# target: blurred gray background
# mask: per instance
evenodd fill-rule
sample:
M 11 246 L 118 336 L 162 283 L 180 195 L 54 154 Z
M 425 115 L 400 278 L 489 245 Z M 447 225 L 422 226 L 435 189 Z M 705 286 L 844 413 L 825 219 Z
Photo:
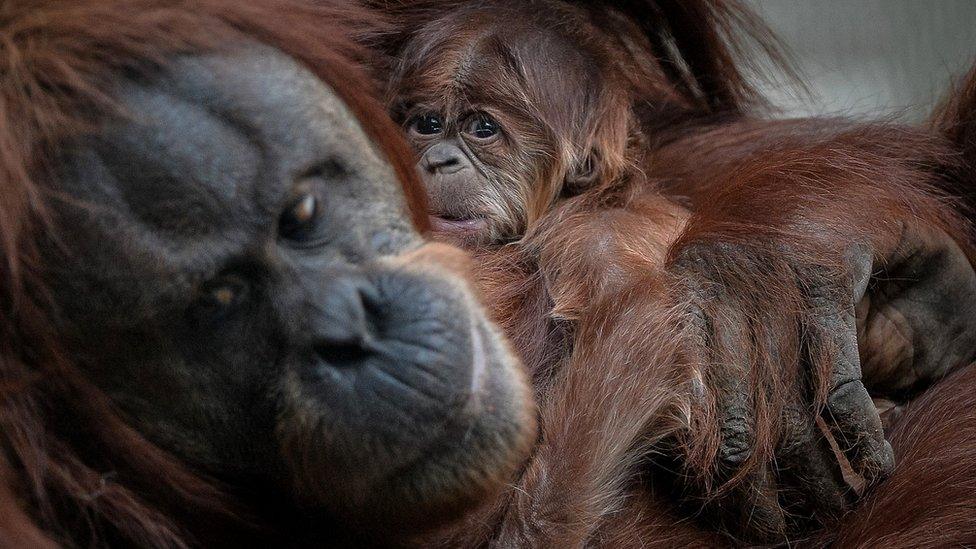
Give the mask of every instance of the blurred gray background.
M 876 115 L 897 116 L 907 121 L 923 120 L 946 89 L 951 79 L 960 77 L 976 59 L 976 0 L 746 0 L 786 43 L 812 92 L 812 98 L 803 98 L 782 85 L 772 84 L 766 86 L 769 94 L 788 116 L 815 114 Z

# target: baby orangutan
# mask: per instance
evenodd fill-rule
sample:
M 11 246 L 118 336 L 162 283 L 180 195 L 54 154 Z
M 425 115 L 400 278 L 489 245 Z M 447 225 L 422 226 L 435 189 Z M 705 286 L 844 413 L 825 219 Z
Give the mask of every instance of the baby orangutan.
M 389 103 L 419 154 L 418 166 L 427 184 L 435 234 L 478 252 L 486 300 L 526 361 L 541 404 L 541 436 L 535 454 L 511 493 L 490 505 L 451 541 L 495 540 L 502 546 L 576 546 L 593 540 L 635 484 L 652 451 L 660 468 L 643 490 L 679 492 L 685 506 L 703 497 L 708 517 L 724 531 L 758 541 L 779 541 L 840 514 L 854 497 L 839 460 L 870 485 L 893 470 L 893 455 L 864 381 L 911 390 L 972 358 L 973 335 L 950 339 L 941 334 L 972 334 L 976 281 L 953 214 L 928 187 L 936 176 L 920 136 L 900 135 L 906 149 L 870 151 L 857 127 L 829 128 L 800 121 L 785 129 L 746 116 L 754 96 L 733 64 L 720 31 L 740 14 L 732 4 L 704 2 L 583 2 L 493 0 L 480 2 L 396 2 L 384 7 L 405 31 L 390 42 L 396 62 L 389 84 Z M 909 348 L 939 348 L 879 367 L 873 380 L 862 379 L 858 335 L 871 334 L 864 348 L 881 357 L 902 356 L 887 338 L 897 328 L 909 330 Z M 691 137 L 693 127 L 711 131 L 709 142 Z M 947 287 L 951 296 L 926 300 Z M 911 145 L 922 151 L 900 160 Z M 755 137 L 767 124 L 771 138 Z

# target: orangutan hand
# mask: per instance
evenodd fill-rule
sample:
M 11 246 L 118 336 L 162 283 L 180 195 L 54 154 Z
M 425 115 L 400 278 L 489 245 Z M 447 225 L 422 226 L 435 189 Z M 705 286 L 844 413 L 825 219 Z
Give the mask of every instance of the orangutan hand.
M 700 481 L 701 494 L 732 533 L 758 541 L 781 542 L 786 534 L 821 524 L 845 510 L 862 489 L 882 479 L 893 470 L 894 460 L 869 388 L 897 398 L 972 360 L 976 350 L 976 276 L 966 254 L 942 230 L 903 223 L 900 231 L 869 243 L 852 243 L 832 261 L 802 260 L 815 254 L 800 252 L 771 236 L 734 244 L 698 242 L 674 251 L 669 269 L 686 301 L 689 339 L 700 401 L 691 403 L 690 428 L 680 447 L 692 477 Z

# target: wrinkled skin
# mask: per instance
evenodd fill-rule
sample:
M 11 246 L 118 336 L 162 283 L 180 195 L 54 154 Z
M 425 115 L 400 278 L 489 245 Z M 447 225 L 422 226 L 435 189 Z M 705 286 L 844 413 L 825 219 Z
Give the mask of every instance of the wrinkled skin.
M 485 229 L 486 221 L 482 218 L 466 214 L 465 209 L 469 189 L 483 187 L 486 183 L 485 177 L 475 166 L 461 146 L 446 142 L 438 142 L 424 152 L 418 166 L 424 177 L 429 194 L 432 198 L 432 211 L 436 212 L 431 219 L 434 229 L 440 232 L 453 232 L 462 238 L 477 239 L 479 233 Z M 459 197 L 461 200 L 451 200 L 447 197 Z M 472 180 L 477 181 L 479 185 L 471 186 Z
M 343 104 L 330 89 L 290 59 L 265 47 L 249 46 L 239 53 L 178 59 L 157 77 L 121 82 L 116 94 L 125 114 L 104 121 L 98 132 L 65 149 L 60 162 L 57 212 L 64 239 L 51 248 L 52 281 L 74 353 L 135 426 L 152 441 L 244 493 L 272 490 L 272 497 L 309 513 L 309 521 L 328 519 L 371 527 L 423 528 L 461 512 L 512 474 L 533 434 L 534 419 L 519 365 L 463 281 L 464 255 L 444 245 L 423 243 L 408 220 L 403 196 L 393 174 Z
M 967 237 L 951 222 L 951 211 L 923 191 L 928 174 L 910 167 L 884 144 L 864 145 L 859 132 L 880 131 L 839 124 L 828 132 L 820 122 L 799 120 L 773 123 L 759 136 L 749 121 L 673 143 L 657 152 L 651 170 L 675 179 L 669 191 L 689 197 L 706 230 L 681 244 L 669 269 L 682 277 L 703 347 L 698 352 L 709 365 L 721 435 L 719 477 L 728 479 L 756 452 L 759 423 L 779 423 L 775 462 L 756 468 L 723 505 L 736 520 L 772 532 L 793 521 L 828 520 L 846 510 L 862 491 L 890 475 L 896 464 L 873 397 L 901 403 L 976 357 L 976 278 Z M 762 386 L 766 396 L 780 391 L 790 403 L 763 419 L 763 408 L 748 405 L 755 396 L 749 375 L 761 368 L 770 373 Z M 884 165 L 855 165 L 848 173 L 832 171 L 854 153 Z M 868 180 L 854 178 L 864 166 L 876 170 Z M 732 170 L 759 175 L 738 179 L 725 177 Z M 899 186 L 899 179 L 919 181 L 918 187 Z M 779 167 L 775 172 L 760 171 L 769 164 Z
M 781 413 L 776 462 L 757 468 L 726 500 L 716 502 L 733 522 L 724 525 L 734 532 L 741 523 L 765 532 L 782 532 L 793 522 L 806 524 L 811 516 L 823 523 L 843 513 L 865 488 L 892 474 L 896 462 L 872 396 L 901 400 L 974 360 L 973 313 L 976 309 L 976 275 L 961 248 L 941 230 L 906 230 L 900 239 L 873 248 L 855 245 L 845 258 L 847 276 L 827 275 L 816 266 L 791 257 L 772 259 L 769 246 L 746 247 L 714 245 L 690 250 L 672 267 L 686 280 L 698 332 L 707 346 L 700 349 L 713 379 L 722 442 L 719 448 L 719 478 L 728 478 L 754 454 L 758 414 L 750 405 L 749 372 L 764 351 L 776 357 L 790 356 L 786 364 L 771 364 L 790 402 Z M 765 268 L 777 272 L 801 289 L 793 306 L 803 314 L 785 316 L 762 306 L 764 289 L 747 293 L 730 291 L 733 284 L 721 271 L 732 264 L 731 271 Z M 826 396 L 819 416 L 809 414 L 819 386 Z M 794 379 L 787 365 L 795 359 L 808 371 Z M 846 478 L 837 460 L 839 451 L 853 475 Z M 796 329 L 796 338 L 782 336 Z M 833 438 L 836 449 L 827 441 L 826 434 Z

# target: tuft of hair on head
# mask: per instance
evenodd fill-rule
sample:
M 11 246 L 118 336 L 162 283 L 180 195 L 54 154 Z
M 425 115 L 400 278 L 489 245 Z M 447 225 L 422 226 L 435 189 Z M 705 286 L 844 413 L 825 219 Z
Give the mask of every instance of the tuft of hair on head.
M 628 168 L 622 152 L 638 126 L 646 133 L 671 133 L 687 125 L 728 119 L 751 111 L 769 108 L 757 84 L 774 78 L 773 73 L 785 75 L 798 88 L 802 87 L 786 50 L 757 15 L 737 0 L 630 0 L 622 1 L 534 0 L 515 2 L 507 0 L 479 3 L 450 0 L 369 0 L 368 4 L 387 16 L 391 24 L 368 38 L 368 45 L 380 52 L 378 75 L 400 74 L 412 61 L 403 55 L 405 46 L 418 41 L 428 45 L 412 53 L 425 57 L 435 51 L 439 39 L 427 24 L 452 13 L 474 13 L 479 10 L 498 17 L 507 10 L 541 14 L 555 31 L 573 37 L 580 50 L 588 55 L 599 52 L 599 63 L 605 65 L 596 95 L 612 90 L 625 90 L 629 96 L 622 99 L 626 113 L 597 111 L 615 110 L 613 98 L 592 97 L 591 110 L 575 116 L 574 138 L 557 131 L 560 138 L 555 156 L 566 168 L 568 191 L 588 187 L 596 180 L 609 181 Z M 393 88 L 401 84 L 394 75 Z M 632 122 L 625 118 L 633 114 L 635 118 Z
M 971 214 L 976 212 L 976 64 L 967 73 L 952 86 L 931 117 L 930 124 L 938 133 L 948 139 L 961 156 L 962 169 L 956 176 L 959 194 L 965 197 Z
M 670 82 L 696 111 L 714 114 L 740 113 L 749 109 L 768 106 L 756 83 L 773 78 L 772 72 L 779 71 L 787 77 L 788 82 L 802 89 L 799 76 L 792 63 L 788 50 L 765 24 L 760 16 L 742 2 L 735 0 L 658 0 L 590 1 L 569 0 L 565 3 L 576 5 L 587 12 L 597 27 L 613 30 L 621 17 L 639 29 Z

